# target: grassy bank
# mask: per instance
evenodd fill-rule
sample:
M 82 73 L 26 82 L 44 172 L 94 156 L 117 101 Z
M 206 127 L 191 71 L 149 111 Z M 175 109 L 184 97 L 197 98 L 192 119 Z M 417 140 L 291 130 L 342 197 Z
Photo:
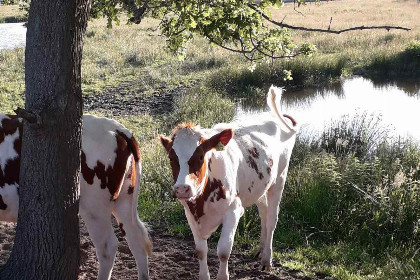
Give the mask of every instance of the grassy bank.
M 172 181 L 168 161 L 158 139 L 158 134 L 168 134 L 174 125 L 182 121 L 192 121 L 207 127 L 215 123 L 230 120 L 234 113 L 234 98 L 244 98 L 253 103 L 262 103 L 268 86 L 274 84 L 289 87 L 317 87 L 355 73 L 384 78 L 404 77 L 419 78 L 419 23 L 417 19 L 418 4 L 413 1 L 367 1 L 356 0 L 323 2 L 319 5 L 311 4 L 300 9 L 305 16 L 294 11 L 292 5 L 286 5 L 285 9 L 273 11 L 273 16 L 290 24 L 327 28 L 332 15 L 334 29 L 363 24 L 368 25 L 396 24 L 413 28 L 412 32 L 379 30 L 351 32 L 339 35 L 294 32 L 297 41 L 308 41 L 317 44 L 318 52 L 313 58 L 300 58 L 259 65 L 253 72 L 248 71 L 249 64 L 242 57 L 218 48 L 211 48 L 206 40 L 198 38 L 190 45 L 185 61 L 181 62 L 164 50 L 165 40 L 156 29 L 157 21 L 147 18 L 139 25 L 121 25 L 107 30 L 105 20 L 90 21 L 86 36 L 82 69 L 83 75 L 83 91 L 86 96 L 100 95 L 112 88 L 116 93 L 121 89 L 132 95 L 152 95 L 181 87 L 188 88 L 185 94 L 177 97 L 175 111 L 154 117 L 147 115 L 118 117 L 112 116 L 134 131 L 140 142 L 144 161 L 142 191 L 140 195 L 140 216 L 155 227 L 164 227 L 173 234 L 190 235 L 183 209 L 169 194 Z M 393 140 L 384 133 L 373 134 L 375 130 L 366 124 L 366 115 L 353 120 L 339 121 L 326 127 L 322 138 L 299 139 L 292 160 L 275 238 L 276 259 L 284 266 L 297 269 L 310 276 L 328 274 L 340 279 L 419 279 L 420 210 L 419 171 L 420 149 L 410 142 Z M 0 51 L 0 111 L 10 113 L 15 107 L 23 105 L 24 81 L 24 50 Z M 251 207 L 240 222 L 236 240 L 238 245 L 250 244 L 250 255 L 259 242 L 259 222 L 256 209 Z M 292 70 L 293 80 L 285 82 L 282 75 L 284 69 Z M 4 9 L 0 5 L 0 18 L 4 18 Z M 377 145 L 367 140 L 375 138 Z
M 23 22 L 27 20 L 25 14 L 24 16 L 24 12 L 20 9 L 18 5 L 7 5 L 5 6 L 0 6 L 0 23 L 12 23 Z

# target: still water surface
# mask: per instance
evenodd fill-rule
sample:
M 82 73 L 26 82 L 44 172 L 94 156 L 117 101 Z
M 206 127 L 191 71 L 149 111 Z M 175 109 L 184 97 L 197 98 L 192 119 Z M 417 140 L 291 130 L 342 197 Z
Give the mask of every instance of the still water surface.
M 361 77 L 354 77 L 343 81 L 327 88 L 317 89 L 305 89 L 300 91 L 290 92 L 284 92 L 282 100 L 282 111 L 292 115 L 302 125 L 301 134 L 306 135 L 317 135 L 324 130 L 326 126 L 343 118 L 350 120 L 355 117 L 359 117 L 365 115 L 369 118 L 375 119 L 380 118 L 379 124 L 389 131 L 392 136 L 400 136 L 404 138 L 413 138 L 420 142 L 420 81 L 390 82 L 385 83 L 381 82 L 377 82 Z M 248 106 L 240 106 L 239 110 L 246 110 L 253 109 Z
M 26 38 L 26 28 L 23 23 L 3 23 L 5 24 L 0 24 L 0 50 L 7 49 L 12 49 L 16 48 L 23 47 L 25 46 Z
M 332 121 L 339 119 L 344 115 L 353 116 L 359 116 L 365 113 L 372 116 L 381 118 L 381 122 L 384 126 L 389 128 L 392 134 L 404 137 L 414 138 L 420 141 L 420 81 L 416 81 L 393 83 L 374 83 L 373 81 L 360 77 L 355 77 L 344 81 L 340 84 L 334 87 L 317 90 L 304 90 L 299 92 L 289 93 L 285 93 L 283 103 L 283 110 L 288 112 L 297 118 L 303 124 L 302 131 L 322 131 L 326 125 Z

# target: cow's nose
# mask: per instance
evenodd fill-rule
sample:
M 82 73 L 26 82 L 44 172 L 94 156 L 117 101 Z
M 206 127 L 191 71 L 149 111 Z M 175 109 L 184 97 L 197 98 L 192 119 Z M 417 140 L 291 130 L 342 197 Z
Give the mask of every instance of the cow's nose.
M 173 197 L 180 199 L 187 199 L 191 198 L 192 194 L 192 191 L 190 186 L 188 185 L 175 185 L 174 188 L 173 193 Z

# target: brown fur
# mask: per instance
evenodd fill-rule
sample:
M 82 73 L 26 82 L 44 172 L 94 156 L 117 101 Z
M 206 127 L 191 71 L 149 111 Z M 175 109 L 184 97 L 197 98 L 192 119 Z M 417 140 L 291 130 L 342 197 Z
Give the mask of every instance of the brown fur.
M 23 128 L 21 120 L 16 116 L 12 115 L 6 115 L 11 119 L 3 119 L 1 124 L 0 133 L 0 144 L 4 141 L 5 137 L 9 135 L 13 135 L 19 129 L 19 138 L 16 139 L 14 143 L 14 148 L 17 154 L 20 155 L 21 149 L 21 144 L 22 130 Z M 4 170 L 4 174 L 2 169 L 0 169 L 0 187 L 4 187 L 5 184 L 18 184 L 19 180 L 20 168 L 20 158 L 19 156 L 14 159 L 7 161 Z
M 204 204 L 210 199 L 210 202 L 214 202 L 215 198 L 217 202 L 221 199 L 226 199 L 226 190 L 221 181 L 217 179 L 207 180 L 206 184 L 202 193 L 196 197 L 193 201 L 187 201 L 187 204 L 197 223 L 201 217 L 205 215 L 204 210 Z M 213 193 L 215 196 L 210 197 Z
M 131 148 L 126 139 L 128 138 L 122 136 L 121 137 L 122 133 L 117 133 L 115 137 L 117 142 L 116 156 L 115 161 L 113 166 L 106 169 L 104 164 L 98 161 L 96 166 L 92 169 L 89 168 L 86 163 L 86 156 L 82 151 L 81 160 L 81 170 L 83 177 L 88 184 L 93 184 L 94 179 L 95 175 L 101 182 L 101 189 L 108 188 L 111 195 L 111 200 L 116 200 L 120 192 L 126 169 L 127 161 L 130 155 L 133 154 Z M 139 153 L 137 157 L 139 160 Z
M 4 202 L 1 195 L 0 196 L 0 210 L 4 210 L 8 207 L 7 206 Z

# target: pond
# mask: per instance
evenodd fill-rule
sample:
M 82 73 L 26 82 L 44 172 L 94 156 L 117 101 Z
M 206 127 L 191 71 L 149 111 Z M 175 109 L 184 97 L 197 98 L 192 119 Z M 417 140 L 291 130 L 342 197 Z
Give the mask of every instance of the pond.
M 26 28 L 23 23 L 3 23 L 5 24 L 0 24 L 0 50 L 8 49 L 12 49 L 22 47 L 24 47 L 26 42 Z
M 350 122 L 356 118 L 363 118 L 376 124 L 389 131 L 390 135 L 405 138 L 410 138 L 420 141 L 420 81 L 377 82 L 361 77 L 353 77 L 328 87 L 319 89 L 306 89 L 298 91 L 285 91 L 282 98 L 282 111 L 291 115 L 302 125 L 301 130 L 301 135 L 317 135 L 332 123 L 344 119 Z M 249 106 L 244 106 L 240 105 L 238 110 L 250 110 Z
M 383 126 L 390 131 L 391 135 L 420 140 L 420 81 L 412 81 L 390 82 L 387 83 L 377 82 L 361 77 L 355 77 L 346 80 L 332 87 L 316 90 L 304 90 L 297 92 L 285 93 L 282 105 L 284 111 L 289 113 L 299 120 L 302 125 L 303 132 L 310 133 L 322 131 L 328 124 L 345 116 L 345 120 L 351 120 L 355 117 L 367 116 L 367 118 L 380 119 L 379 125 Z

